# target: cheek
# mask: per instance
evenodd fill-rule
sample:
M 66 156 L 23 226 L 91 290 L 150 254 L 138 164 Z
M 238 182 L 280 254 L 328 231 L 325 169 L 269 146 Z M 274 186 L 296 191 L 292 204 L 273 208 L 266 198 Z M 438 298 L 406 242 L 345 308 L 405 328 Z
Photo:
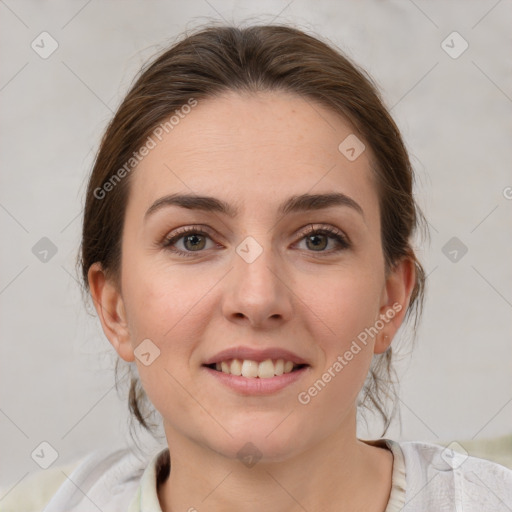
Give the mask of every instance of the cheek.
M 376 277 L 374 273 L 361 271 L 351 268 L 346 268 L 321 280 L 316 276 L 314 286 L 314 293 L 309 292 L 308 305 L 327 326 L 330 337 L 337 339 L 340 343 L 359 334 L 365 328 L 372 325 L 378 315 L 382 285 Z
M 184 307 L 186 302 L 182 296 L 184 292 L 179 292 L 179 282 L 166 282 L 155 275 L 155 271 L 151 269 L 133 273 L 123 281 L 123 289 L 128 321 L 133 344 L 137 345 L 141 339 L 149 338 L 157 344 L 161 345 L 162 340 L 171 325 L 185 314 Z M 183 300 L 175 300 L 178 296 Z
M 167 336 L 171 336 L 172 332 L 180 327 L 180 322 L 187 316 L 188 312 L 193 313 L 193 304 L 198 302 L 207 290 L 207 284 L 201 279 L 191 279 L 191 273 L 172 265 L 162 263 L 150 257 L 142 251 L 127 251 L 127 255 L 123 262 L 123 277 L 122 281 L 123 293 L 130 330 L 136 343 L 141 336 L 145 338 L 154 338 L 156 344 L 161 344 Z
M 212 291 L 223 275 L 207 269 L 200 271 L 192 265 L 180 267 L 164 262 L 156 262 L 142 255 L 137 258 L 134 256 L 126 260 L 126 271 L 123 281 L 123 292 L 133 349 L 143 340 L 150 339 L 160 351 L 158 362 L 160 366 L 184 375 L 193 353 L 208 327 L 210 321 L 211 301 L 213 296 Z M 141 367 L 141 379 L 146 368 Z
M 147 365 L 142 357 L 135 360 L 142 385 L 149 399 L 158 411 L 166 411 L 170 407 L 184 411 L 190 408 L 190 398 L 180 384 L 188 381 L 190 355 L 194 350 L 205 326 L 206 321 L 202 301 L 210 285 L 200 279 L 190 281 L 190 273 L 174 268 L 161 269 L 156 265 L 145 266 L 140 260 L 136 266 L 134 259 L 127 261 L 126 268 L 131 270 L 122 281 L 132 345 L 135 350 L 143 340 L 150 340 L 149 349 L 151 360 Z
M 301 391 L 298 400 L 305 410 L 316 417 L 325 416 L 326 406 L 331 412 L 331 416 L 325 421 L 333 425 L 340 423 L 347 412 L 356 401 L 359 393 L 367 377 L 373 354 L 373 339 L 366 334 L 365 329 L 374 324 L 378 308 L 374 283 L 372 279 L 364 280 L 359 273 L 357 278 L 349 276 L 339 277 L 335 280 L 331 280 L 331 285 L 323 293 L 317 292 L 315 301 L 310 303 L 317 316 L 321 318 L 319 329 L 314 336 L 323 353 L 322 361 Z
M 324 354 L 324 360 L 315 375 L 315 379 L 320 378 L 330 390 L 324 393 L 324 400 L 337 400 L 341 397 L 351 400 L 356 397 L 366 378 L 373 355 L 373 338 L 368 335 L 368 328 L 374 325 L 379 313 L 381 285 L 372 272 L 357 272 L 347 269 L 328 279 L 323 288 L 317 288 L 315 293 L 308 302 L 311 309 L 320 320 L 319 329 L 315 336 Z M 318 384 L 322 388 L 322 383 Z

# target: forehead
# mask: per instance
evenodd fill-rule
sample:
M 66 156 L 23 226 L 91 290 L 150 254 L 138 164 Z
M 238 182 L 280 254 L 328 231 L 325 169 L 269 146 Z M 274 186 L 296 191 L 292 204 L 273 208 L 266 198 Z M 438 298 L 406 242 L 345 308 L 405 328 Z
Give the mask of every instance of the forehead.
M 236 206 L 239 211 L 252 205 L 261 209 L 263 202 L 268 205 L 281 203 L 282 199 L 295 194 L 341 192 L 370 208 L 376 197 L 370 167 L 370 157 L 368 148 L 356 159 L 351 161 L 340 151 L 339 146 L 347 137 L 355 135 L 349 122 L 334 112 L 308 99 L 289 93 L 272 91 L 254 94 L 229 92 L 217 97 L 201 100 L 187 113 L 175 118 L 172 128 L 152 136 L 155 145 L 133 171 L 128 209 L 146 210 L 150 204 L 163 195 L 176 192 L 193 193 L 216 196 Z

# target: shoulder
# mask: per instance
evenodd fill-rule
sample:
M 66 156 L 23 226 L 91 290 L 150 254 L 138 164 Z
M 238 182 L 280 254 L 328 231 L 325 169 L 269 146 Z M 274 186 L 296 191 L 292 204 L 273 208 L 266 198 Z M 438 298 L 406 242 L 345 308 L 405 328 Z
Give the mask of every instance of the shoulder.
M 73 462 L 55 467 L 51 467 L 43 471 L 39 470 L 34 473 L 28 473 L 19 479 L 0 488 L 0 512 L 35 512 L 41 510 L 49 501 L 53 495 L 62 484 L 66 478 L 65 474 L 69 474 L 80 464 L 82 459 Z
M 126 510 L 136 491 L 141 477 L 149 461 L 149 457 L 138 455 L 130 448 L 124 448 L 115 451 L 97 450 L 73 463 L 40 471 L 2 493 L 4 497 L 0 503 L 0 512 L 40 512 L 57 512 L 86 511 L 92 502 L 104 512 Z
M 460 444 L 453 442 L 445 447 L 434 443 L 413 441 L 392 442 L 399 444 L 404 457 L 406 480 L 406 510 L 427 510 L 435 505 L 441 510 L 451 510 L 456 508 L 462 510 L 510 510 L 512 505 L 512 470 L 495 462 L 469 455 Z

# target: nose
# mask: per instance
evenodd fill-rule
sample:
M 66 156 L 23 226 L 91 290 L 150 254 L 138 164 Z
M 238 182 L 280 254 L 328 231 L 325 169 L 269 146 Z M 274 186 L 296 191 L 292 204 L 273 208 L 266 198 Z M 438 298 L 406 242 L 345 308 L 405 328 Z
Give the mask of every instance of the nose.
M 270 248 L 269 244 L 262 245 L 254 238 L 248 237 L 237 247 L 233 257 L 233 267 L 225 284 L 223 307 L 223 314 L 232 322 L 247 322 L 254 328 L 262 329 L 275 326 L 289 320 L 292 314 L 293 300 L 293 293 L 291 280 L 278 255 Z

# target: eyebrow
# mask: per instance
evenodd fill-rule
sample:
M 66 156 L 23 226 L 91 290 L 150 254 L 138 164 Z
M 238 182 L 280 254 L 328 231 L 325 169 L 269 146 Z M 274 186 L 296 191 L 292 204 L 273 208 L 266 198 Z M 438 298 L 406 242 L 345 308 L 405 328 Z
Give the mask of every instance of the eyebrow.
M 176 206 L 186 209 L 220 213 L 233 218 L 237 216 L 239 212 L 237 208 L 224 201 L 214 197 L 192 194 L 170 194 L 157 199 L 149 208 L 144 215 L 144 221 L 151 215 L 165 207 Z M 292 196 L 279 206 L 278 215 L 285 215 L 291 213 L 320 210 L 329 208 L 334 206 L 343 207 L 348 207 L 356 211 L 364 218 L 364 213 L 362 207 L 352 198 L 342 193 L 328 193 L 324 194 L 305 194 Z

